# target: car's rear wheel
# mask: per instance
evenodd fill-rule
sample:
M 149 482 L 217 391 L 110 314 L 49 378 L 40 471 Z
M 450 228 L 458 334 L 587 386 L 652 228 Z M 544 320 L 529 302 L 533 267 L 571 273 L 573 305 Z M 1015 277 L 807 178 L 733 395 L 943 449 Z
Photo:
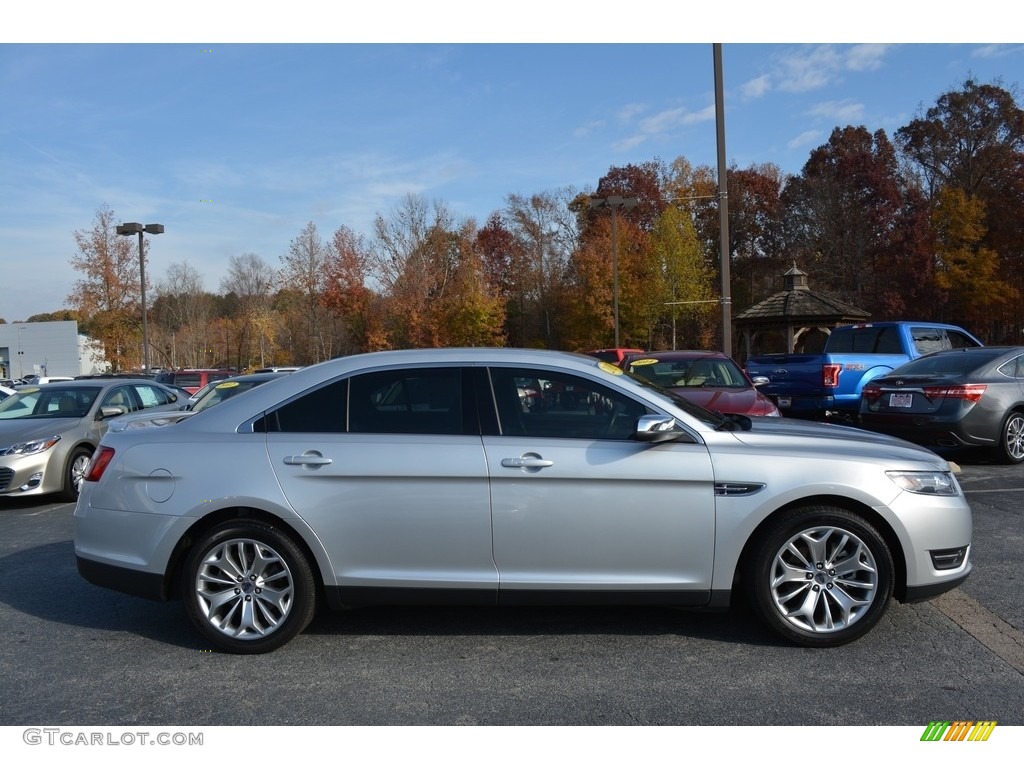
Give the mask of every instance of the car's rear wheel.
M 59 494 L 60 499 L 65 502 L 72 503 L 77 501 L 91 457 L 92 452 L 84 448 L 79 448 L 72 452 L 65 469 L 63 486 Z
M 810 506 L 789 511 L 776 521 L 754 552 L 745 574 L 748 593 L 755 609 L 768 625 L 793 642 L 810 647 L 827 647 L 841 645 L 859 638 L 873 627 L 884 613 L 893 592 L 894 568 L 891 554 L 883 538 L 866 520 L 844 509 L 825 506 Z
M 1014 464 L 1024 462 L 1024 414 L 1016 411 L 1007 415 L 1000 433 L 1000 442 L 997 450 L 997 456 L 1003 463 Z
M 292 539 L 276 527 L 255 520 L 238 520 L 223 524 L 206 533 L 190 550 L 184 563 L 182 592 L 188 614 L 198 631 L 218 649 L 245 654 L 265 653 L 279 648 L 300 633 L 311 621 L 316 605 L 314 576 L 309 561 Z

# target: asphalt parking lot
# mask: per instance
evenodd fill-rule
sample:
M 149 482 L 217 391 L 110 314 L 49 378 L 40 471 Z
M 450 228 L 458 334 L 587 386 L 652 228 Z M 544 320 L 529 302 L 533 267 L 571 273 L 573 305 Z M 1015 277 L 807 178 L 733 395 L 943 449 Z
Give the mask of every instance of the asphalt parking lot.
M 892 606 L 877 628 L 856 643 L 835 649 L 813 650 L 790 646 L 765 629 L 742 604 L 721 615 L 664 609 L 370 609 L 318 616 L 306 632 L 277 653 L 247 658 L 210 652 L 188 623 L 181 604 L 151 602 L 96 588 L 78 577 L 73 556 L 72 505 L 0 499 L 0 725 L 64 724 L 125 726 L 165 723 L 183 725 L 921 725 L 937 720 L 996 720 L 1002 725 L 1024 725 L 1024 604 L 1020 599 L 1024 468 L 994 465 L 973 457 L 957 458 L 963 467 L 960 479 L 974 510 L 973 574 L 962 587 L 930 603 Z

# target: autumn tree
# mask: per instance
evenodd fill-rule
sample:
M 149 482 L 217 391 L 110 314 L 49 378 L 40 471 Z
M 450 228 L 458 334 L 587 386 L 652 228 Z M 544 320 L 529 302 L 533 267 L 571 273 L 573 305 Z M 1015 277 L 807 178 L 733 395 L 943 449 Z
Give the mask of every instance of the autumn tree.
M 211 346 L 211 322 L 213 318 L 214 306 L 212 296 L 205 291 L 201 274 L 187 262 L 177 262 L 170 265 L 163 279 L 157 282 L 153 307 L 154 322 L 150 329 L 153 346 L 158 352 L 160 363 L 168 367 L 203 367 L 209 364 L 207 351 Z
M 389 344 L 380 312 L 382 308 L 378 296 L 367 286 L 370 257 L 369 248 L 364 238 L 345 226 L 338 228 L 327 245 L 322 303 L 337 318 L 341 320 L 345 329 L 339 350 L 341 354 L 387 349 Z
M 1024 293 L 1024 111 L 1018 106 L 1015 94 L 998 83 L 982 83 L 969 78 L 958 89 L 942 94 L 933 106 L 895 133 L 895 139 L 921 180 L 922 188 L 934 207 L 950 205 L 950 198 L 942 198 L 947 186 L 962 191 L 968 200 L 981 203 L 985 214 L 983 240 L 977 245 L 994 250 L 1000 265 L 1000 278 L 1015 296 Z M 993 317 L 992 335 L 998 337 L 1024 326 L 1024 310 L 1017 304 L 1003 303 L 1001 312 Z
M 511 347 L 527 347 L 527 321 L 533 305 L 528 309 L 532 287 L 535 283 L 528 258 L 526 245 L 511 230 L 501 212 L 495 212 L 488 219 L 485 225 L 476 231 L 474 248 L 480 260 L 482 275 L 488 290 L 500 299 L 504 310 L 503 336 Z
M 407 195 L 388 217 L 377 215 L 374 226 L 374 240 L 371 249 L 371 278 L 381 285 L 386 301 L 386 331 L 391 344 L 397 348 L 442 346 L 434 304 L 450 290 L 458 262 L 459 251 L 453 218 L 446 206 L 439 202 L 431 204 L 422 196 Z
M 952 186 L 948 186 L 939 192 L 933 214 L 933 225 L 936 236 L 936 252 L 938 265 L 936 271 L 937 286 L 948 293 L 947 319 L 973 329 L 986 328 L 993 310 L 1016 299 L 1016 294 L 1009 291 L 998 275 L 998 256 L 993 250 L 984 246 L 985 226 L 984 204 L 979 200 L 969 198 L 963 190 Z
M 650 283 L 647 311 L 652 318 L 669 317 L 670 336 L 651 334 L 648 343 L 650 348 L 664 347 L 679 348 L 681 340 L 683 347 L 705 348 L 712 345 L 715 334 L 714 320 L 716 292 L 714 288 L 714 271 L 708 266 L 690 214 L 681 208 L 670 206 L 659 217 L 651 234 L 650 254 L 652 263 L 657 270 Z
M 310 221 L 290 244 L 287 253 L 281 256 L 282 268 L 280 274 L 281 286 L 289 300 L 286 304 L 304 328 L 297 336 L 301 342 L 295 350 L 297 357 L 307 362 L 317 362 L 332 357 L 334 341 L 331 324 L 327 322 L 323 299 L 326 283 L 328 253 L 314 222 Z
M 827 144 L 815 149 L 799 175 L 790 180 L 782 194 L 788 254 L 804 269 L 813 275 L 816 289 L 831 293 L 874 314 L 879 310 L 882 288 L 892 277 L 884 268 L 892 262 L 897 242 L 898 215 L 903 206 L 904 186 L 894 148 L 883 131 L 870 132 L 864 127 L 847 126 L 833 131 Z
M 74 289 L 66 301 L 84 318 L 88 318 L 94 338 L 102 345 L 105 357 L 115 371 L 138 366 L 142 357 L 140 345 L 141 321 L 141 290 L 139 253 L 135 239 L 116 235 L 116 214 L 105 205 L 96 211 L 92 228 L 73 232 L 78 252 L 70 258 L 70 264 L 81 276 L 74 284 Z M 144 242 L 142 258 L 146 258 L 148 244 Z
M 221 312 L 220 330 L 224 337 L 233 339 L 233 344 L 224 350 L 238 369 L 248 369 L 257 353 L 260 366 L 266 365 L 267 356 L 273 352 L 273 335 L 269 328 L 271 315 L 271 301 L 277 281 L 277 272 L 254 252 L 229 257 L 227 275 L 221 280 L 221 290 L 233 299 Z

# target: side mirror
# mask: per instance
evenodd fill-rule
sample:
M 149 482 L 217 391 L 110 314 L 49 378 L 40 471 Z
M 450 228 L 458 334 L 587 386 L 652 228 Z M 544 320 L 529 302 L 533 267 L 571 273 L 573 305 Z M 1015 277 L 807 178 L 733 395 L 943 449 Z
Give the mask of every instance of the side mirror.
M 654 443 L 675 440 L 687 437 L 687 433 L 679 428 L 675 419 L 669 416 L 655 415 L 645 415 L 638 418 L 635 436 L 638 441 Z
M 760 386 L 765 385 L 770 383 L 770 378 L 763 376 L 756 376 L 751 379 L 752 383 L 755 388 Z
M 127 412 L 125 408 L 121 406 L 103 406 L 100 411 L 100 417 L 104 420 L 114 418 L 123 415 Z

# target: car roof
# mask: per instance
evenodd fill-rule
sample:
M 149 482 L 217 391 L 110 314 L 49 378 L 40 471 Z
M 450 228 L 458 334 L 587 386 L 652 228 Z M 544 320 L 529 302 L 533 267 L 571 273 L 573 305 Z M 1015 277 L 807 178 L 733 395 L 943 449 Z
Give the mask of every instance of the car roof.
M 183 422 L 181 426 L 190 429 L 233 429 L 262 410 L 276 406 L 285 397 L 357 371 L 361 372 L 404 365 L 441 366 L 452 365 L 474 366 L 497 365 L 546 366 L 593 375 L 599 371 L 612 369 L 613 373 L 599 375 L 619 375 L 623 387 L 639 390 L 640 385 L 631 383 L 621 371 L 610 363 L 579 353 L 531 349 L 473 347 L 399 350 L 366 353 L 338 358 L 304 367 L 297 371 L 280 376 L 247 392 L 246 398 L 232 398 Z

